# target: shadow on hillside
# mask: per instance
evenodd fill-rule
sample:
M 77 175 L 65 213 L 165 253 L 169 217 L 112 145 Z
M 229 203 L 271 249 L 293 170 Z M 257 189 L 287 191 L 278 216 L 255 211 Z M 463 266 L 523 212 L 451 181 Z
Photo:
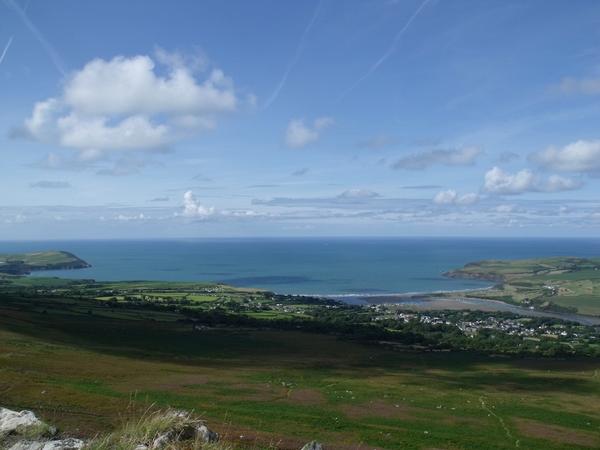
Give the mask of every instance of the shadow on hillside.
M 378 346 L 342 339 L 329 335 L 295 331 L 279 331 L 221 328 L 197 331 L 189 323 L 109 318 L 93 314 L 33 311 L 22 308 L 4 308 L 0 307 L 0 328 L 44 341 L 93 351 L 101 353 L 151 361 L 160 361 L 209 367 L 234 367 L 292 369 L 298 368 L 325 371 L 345 370 L 352 377 L 404 374 L 418 377 L 418 384 L 441 383 L 451 388 L 491 388 L 509 391 L 588 393 L 597 391 L 597 384 L 578 377 L 569 377 L 570 372 L 600 369 L 600 361 L 589 359 L 498 358 L 470 353 L 422 353 L 387 350 Z

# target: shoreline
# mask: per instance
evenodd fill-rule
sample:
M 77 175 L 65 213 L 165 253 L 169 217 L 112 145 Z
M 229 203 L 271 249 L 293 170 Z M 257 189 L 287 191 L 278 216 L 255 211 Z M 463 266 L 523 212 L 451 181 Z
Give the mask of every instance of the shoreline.
M 345 294 L 300 294 L 307 296 L 316 296 L 326 298 L 383 298 L 387 297 L 396 298 L 401 298 L 406 297 L 408 298 L 420 296 L 426 297 L 430 296 L 451 295 L 467 292 L 473 292 L 493 289 L 494 285 L 477 288 L 472 288 L 452 290 L 421 291 L 416 291 L 396 293 L 367 293 Z

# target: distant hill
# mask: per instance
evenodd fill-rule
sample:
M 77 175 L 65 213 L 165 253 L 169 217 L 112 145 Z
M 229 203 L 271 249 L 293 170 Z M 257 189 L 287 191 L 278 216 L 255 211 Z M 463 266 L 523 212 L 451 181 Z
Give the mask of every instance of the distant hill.
M 88 263 L 69 252 L 59 251 L 48 251 L 44 252 L 38 252 L 18 254 L 0 254 L 0 273 L 14 275 L 25 275 L 34 271 L 49 270 L 78 269 L 92 267 Z
M 496 283 L 495 288 L 469 293 L 468 295 L 480 298 L 498 300 L 526 306 L 531 308 L 551 310 L 559 312 L 576 312 L 583 314 L 600 316 L 600 258 L 558 257 L 516 260 L 491 260 L 469 263 L 462 268 L 448 272 L 444 275 L 455 278 L 466 278 L 488 280 Z

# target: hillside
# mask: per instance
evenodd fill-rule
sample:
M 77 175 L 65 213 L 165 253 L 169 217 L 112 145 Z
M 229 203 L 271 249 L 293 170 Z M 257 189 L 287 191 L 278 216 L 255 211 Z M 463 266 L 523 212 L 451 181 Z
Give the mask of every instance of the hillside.
M 39 252 L 16 254 L 0 254 L 0 274 L 21 275 L 29 274 L 34 271 L 51 270 L 76 269 L 91 267 L 89 264 L 71 253 L 63 251 L 48 251 L 44 252 Z

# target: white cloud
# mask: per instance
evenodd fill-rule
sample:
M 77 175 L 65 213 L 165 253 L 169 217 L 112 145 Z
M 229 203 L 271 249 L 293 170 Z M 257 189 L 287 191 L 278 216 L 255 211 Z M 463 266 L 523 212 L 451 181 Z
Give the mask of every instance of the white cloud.
M 516 195 L 528 192 L 555 192 L 578 189 L 582 186 L 581 182 L 567 178 L 553 175 L 545 179 L 537 175 L 528 169 L 524 169 L 514 174 L 508 173 L 497 167 L 492 167 L 485 175 L 484 189 L 488 192 L 496 194 L 507 195 Z
M 183 62 L 169 66 L 169 73 L 166 77 L 157 76 L 155 62 L 148 56 L 136 56 L 129 58 L 118 56 L 111 60 L 95 59 L 85 65 L 83 69 L 73 75 L 64 87 L 64 97 L 65 103 L 80 113 L 92 115 L 181 114 L 198 114 L 233 111 L 236 107 L 237 100 L 230 81 L 221 70 L 214 69 L 206 80 L 200 83 L 196 80 L 191 71 Z
M 515 211 L 516 210 L 516 206 L 515 205 L 507 204 L 502 204 L 494 208 L 494 211 L 505 214 L 511 213 Z
M 499 194 L 519 194 L 524 192 L 533 190 L 533 186 L 535 181 L 535 176 L 530 170 L 526 169 L 520 171 L 513 175 L 505 172 L 498 167 L 494 167 L 485 173 L 485 180 L 484 187 L 486 191 Z
M 142 213 L 138 213 L 140 214 L 134 215 L 118 214 L 114 219 L 118 221 L 128 222 L 133 221 L 146 220 L 146 216 Z
M 215 127 L 217 115 L 235 111 L 239 103 L 231 80 L 220 69 L 214 69 L 201 81 L 194 73 L 198 65 L 195 60 L 158 50 L 155 59 L 144 55 L 130 57 L 118 56 L 110 60 L 94 59 L 68 78 L 59 96 L 36 103 L 31 115 L 24 123 L 25 133 L 38 141 L 78 150 L 86 159 L 91 155 L 97 156 L 106 152 L 129 150 L 143 150 L 161 148 L 190 134 Z M 167 70 L 163 76 L 158 70 L 156 61 Z
M 410 154 L 401 158 L 391 166 L 396 169 L 422 170 L 434 165 L 459 166 L 466 166 L 473 165 L 478 157 L 482 154 L 481 150 L 475 147 L 466 147 L 466 148 L 446 150 L 447 149 L 439 149 Z
M 378 193 L 370 190 L 364 189 L 351 189 L 345 191 L 338 195 L 338 198 L 343 199 L 365 199 L 381 197 Z
M 433 200 L 435 204 L 442 205 L 470 205 L 475 203 L 479 201 L 479 196 L 475 193 L 468 193 L 461 196 L 454 190 L 444 190 L 446 191 L 441 191 L 436 194 Z
M 559 148 L 551 147 L 543 151 L 531 155 L 531 160 L 543 167 L 559 171 L 570 172 L 596 172 L 600 171 L 600 140 L 588 141 L 584 140 L 580 140 Z
M 475 193 L 468 193 L 458 198 L 457 203 L 463 205 L 468 205 L 476 203 L 479 201 L 479 195 Z
M 106 150 L 152 149 L 166 145 L 171 139 L 169 126 L 162 124 L 153 124 L 145 116 L 130 116 L 112 126 L 107 123 L 108 119 L 104 117 L 88 117 L 71 114 L 57 119 L 58 130 L 60 135 L 59 142 L 62 146 L 81 150 L 84 160 L 92 155 L 98 155 Z
M 288 125 L 286 132 L 285 141 L 288 146 L 292 148 L 301 148 L 311 143 L 315 142 L 320 138 L 321 132 L 332 125 L 333 125 L 334 121 L 331 117 L 322 117 L 315 119 L 312 126 L 306 125 L 304 119 L 292 119 Z
M 186 217 L 199 218 L 206 218 L 211 216 L 215 214 L 215 210 L 214 207 L 206 207 L 201 204 L 195 196 L 192 191 L 185 191 L 183 198 L 183 211 L 182 215 Z
M 582 183 L 579 181 L 568 178 L 555 175 L 551 175 L 543 185 L 542 190 L 546 192 L 558 192 L 562 191 L 575 190 L 581 187 Z

